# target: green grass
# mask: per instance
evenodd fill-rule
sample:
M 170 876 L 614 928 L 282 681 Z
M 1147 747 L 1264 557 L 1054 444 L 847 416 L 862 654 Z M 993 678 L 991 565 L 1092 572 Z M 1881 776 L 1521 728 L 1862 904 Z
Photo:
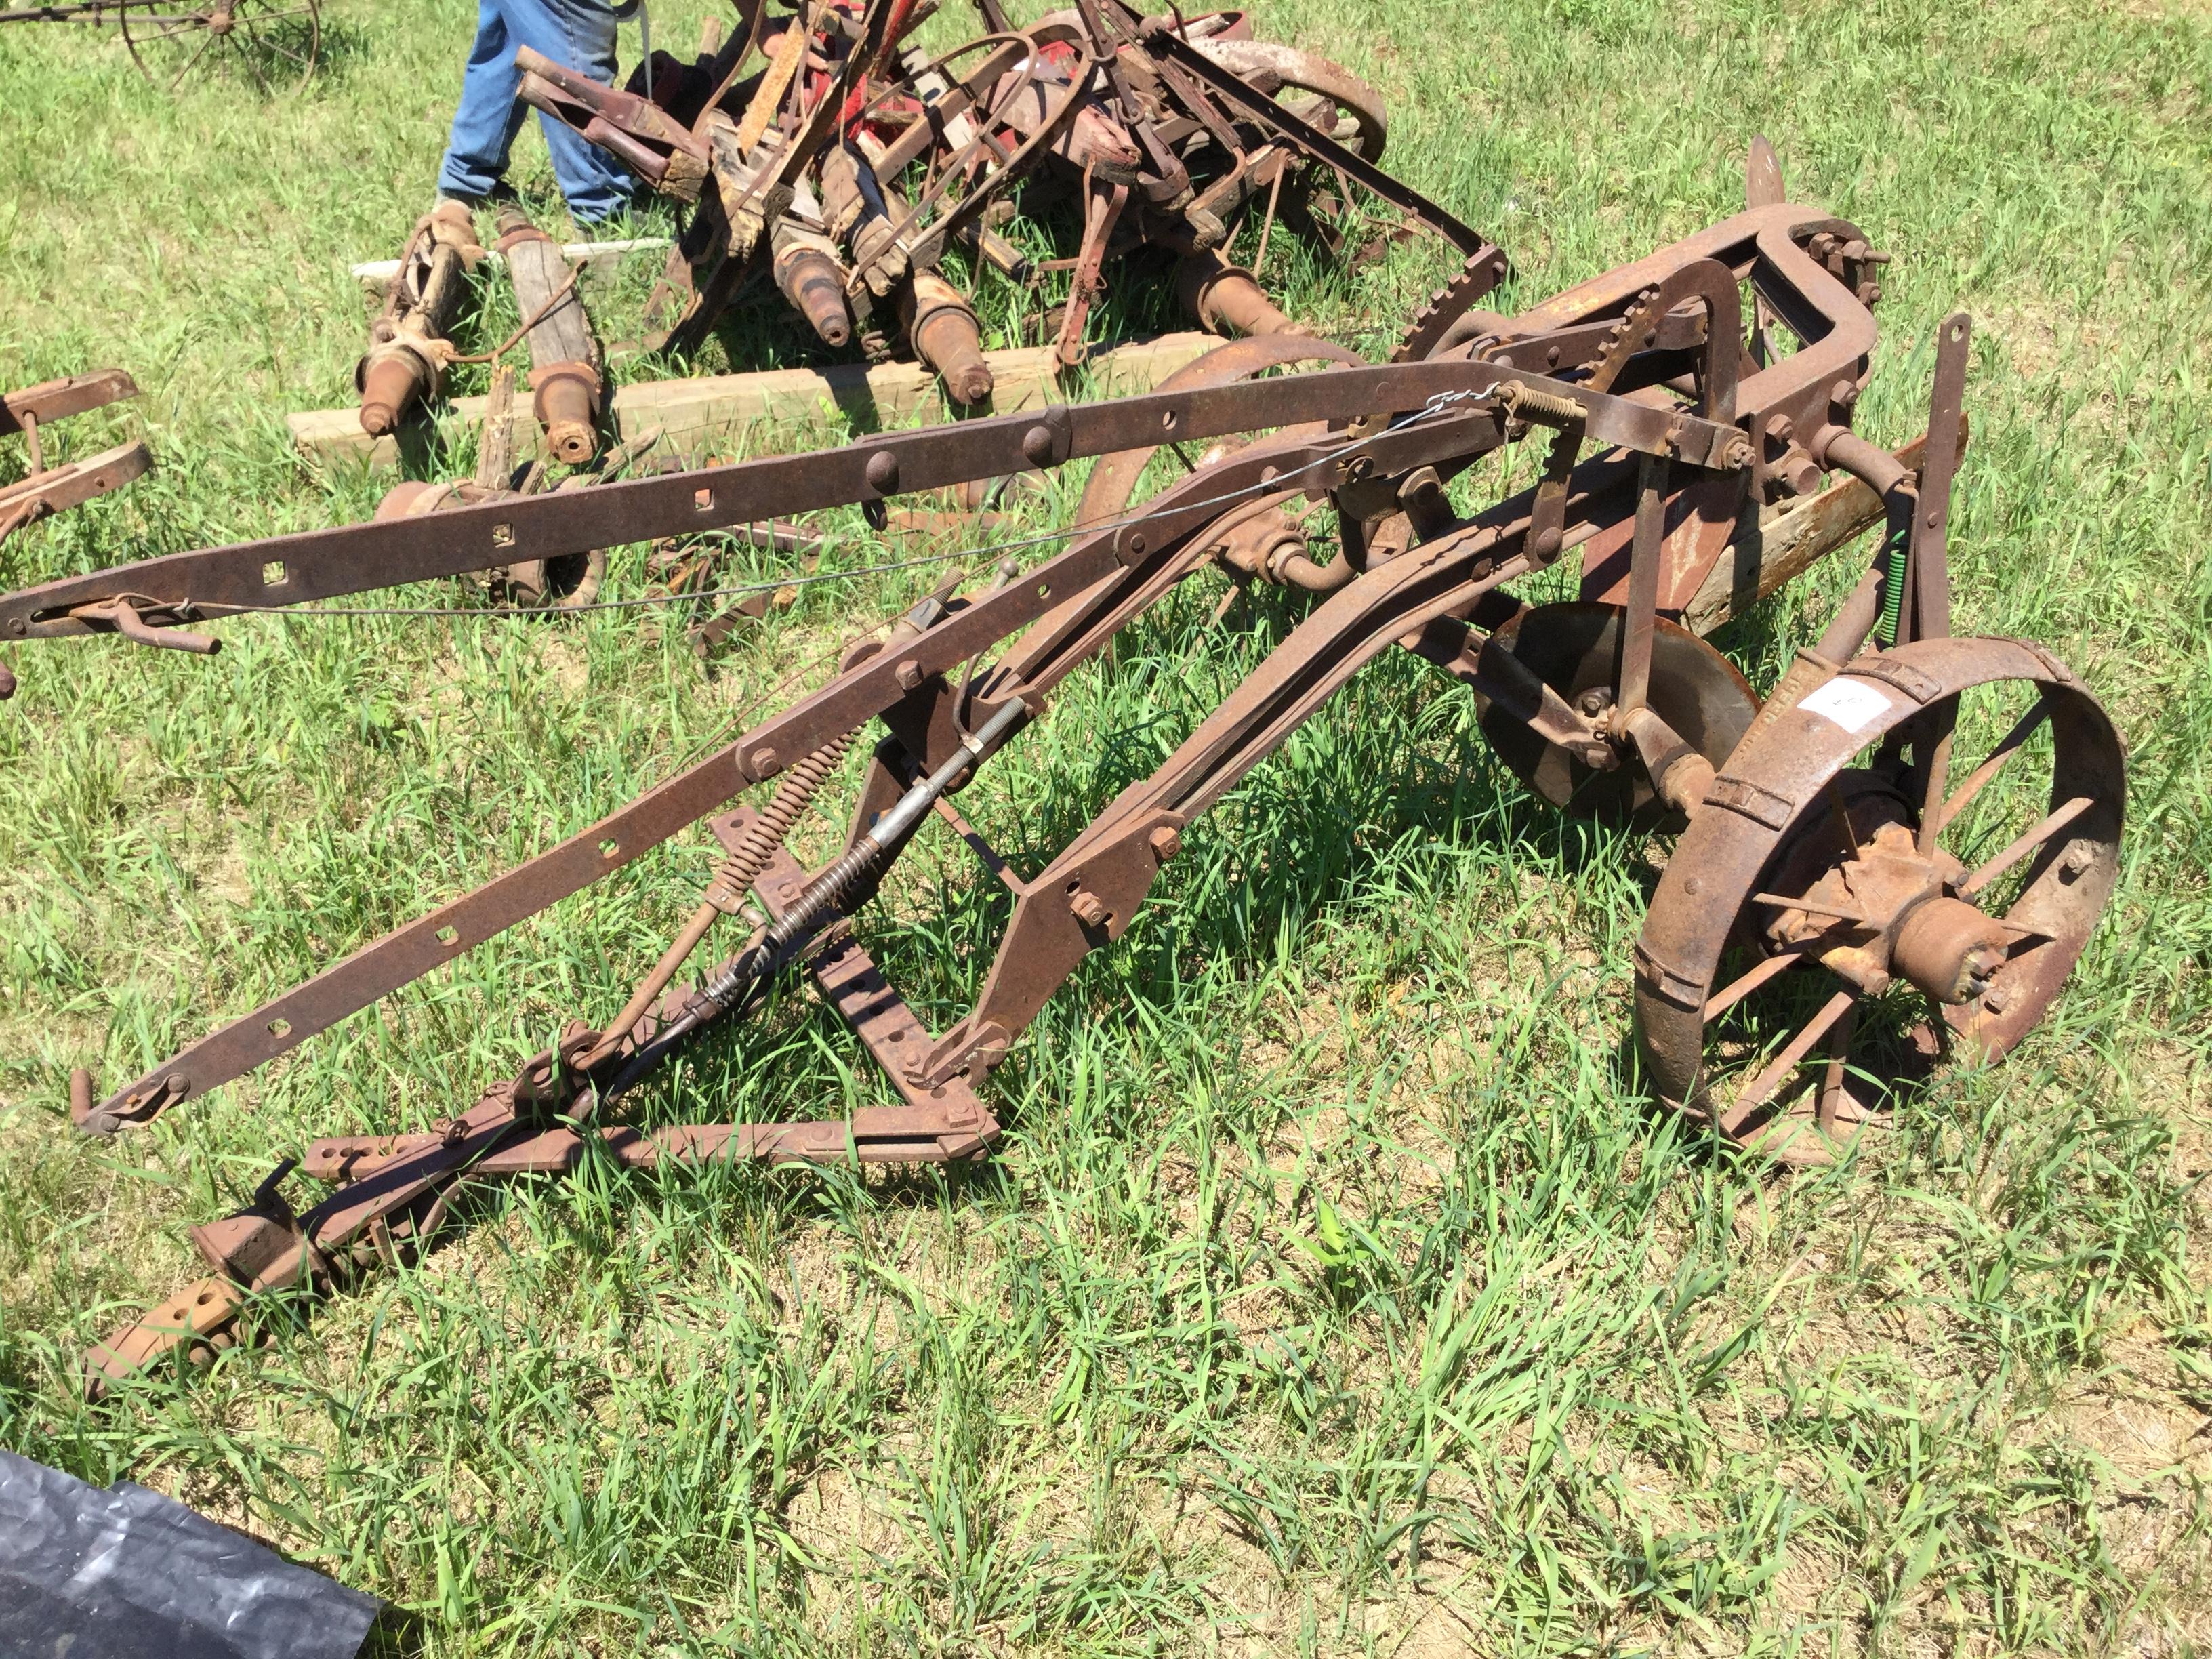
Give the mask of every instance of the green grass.
M 671 618 L 621 611 L 570 623 L 237 620 L 213 661 L 83 642 L 11 653 L 24 685 L 0 726 L 0 1443 L 103 1483 L 123 1474 L 176 1494 L 413 1612 L 384 1640 L 403 1652 L 1496 1653 L 2197 1653 L 2212 1638 L 2212 1313 L 2207 1312 L 2212 695 L 2212 19 L 2195 3 L 1269 0 L 1261 29 L 1338 56 L 1389 95 L 1392 165 L 1507 245 L 1532 299 L 1733 210 L 1749 135 L 1771 134 L 1793 185 L 1894 250 L 1864 428 L 1894 442 L 1918 428 L 1936 319 L 1961 303 L 1978 317 L 1971 448 L 1952 538 L 1959 629 L 2036 637 L 2087 677 L 2130 745 L 2130 825 L 2113 910 L 2054 1015 L 2002 1068 L 1947 1073 L 1876 1151 L 1812 1176 L 1712 1156 L 1644 1105 L 1626 1040 L 1628 957 L 1661 848 L 1593 833 L 1537 805 L 1487 757 L 1465 697 L 1410 660 L 1380 662 L 1196 829 L 1129 938 L 1084 965 L 992 1085 L 1010 1137 L 990 1167 L 949 1175 L 584 1172 L 483 1197 L 460 1241 L 182 1387 L 88 1410 L 64 1386 L 68 1357 L 136 1306 L 202 1271 L 184 1237 L 317 1133 L 419 1126 L 513 1069 L 573 1011 L 606 1016 L 697 891 L 712 853 L 696 834 L 155 1128 L 94 1146 L 68 1127 L 63 1079 L 80 1062 L 112 1085 L 360 943 L 589 823 L 713 740 L 791 668 L 929 584 L 930 572 L 807 592 L 704 681 Z M 459 1 L 331 0 L 329 67 L 306 98 L 264 106 L 218 82 L 157 95 L 110 40 L 37 25 L 0 28 L 0 385 L 117 363 L 146 397 L 64 428 L 70 453 L 146 434 L 157 473 L 0 549 L 8 586 L 149 553 L 365 516 L 374 487 L 315 478 L 288 449 L 283 413 L 345 402 L 365 311 L 343 266 L 393 251 L 428 197 L 471 17 Z M 1202 586 L 1150 617 L 964 800 L 1025 869 L 1155 761 L 1287 624 L 1265 603 L 1209 631 Z M 833 1113 L 885 1091 L 832 1023 L 793 995 L 643 1100 L 653 1120 Z M 975 992 L 1004 913 L 932 831 L 862 931 L 939 1029 Z M 1386 345 L 1422 276 L 1412 255 L 1344 277 L 1285 253 L 1268 272 L 1297 312 L 1365 349 Z M 1738 642 L 1759 678 L 1816 629 L 1848 573 L 1838 565 L 1772 605 Z M 657 7 L 656 39 L 687 40 L 704 5 Z M 601 298 L 609 334 L 642 295 L 636 272 Z M 854 518 L 837 518 L 836 558 L 878 556 Z M 1109 321 L 1158 319 L 1156 294 L 1126 291 Z M 520 179 L 542 205 L 550 182 L 534 137 Z

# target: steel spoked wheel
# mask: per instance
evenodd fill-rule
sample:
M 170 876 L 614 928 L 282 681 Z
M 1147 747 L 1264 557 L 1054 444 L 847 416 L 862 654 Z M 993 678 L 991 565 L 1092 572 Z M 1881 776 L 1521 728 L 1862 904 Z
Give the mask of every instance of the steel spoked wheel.
M 1939 639 L 1864 657 L 1755 731 L 1722 770 L 1667 865 L 1636 951 L 1639 1043 L 1658 1095 L 1735 1142 L 1793 1164 L 1828 1163 L 1865 1125 L 1881 1121 L 1946 1052 L 1990 1061 L 2008 1054 L 2044 1017 L 2081 955 L 2113 889 L 2124 808 L 2124 754 L 2108 718 L 2070 672 L 2035 647 L 2007 639 Z
M 1195 42 L 1201 52 L 1272 99 L 1289 113 L 1321 130 L 1368 163 L 1378 162 L 1387 144 L 1387 120 L 1382 97 L 1372 87 L 1325 58 L 1279 43 L 1243 39 L 1212 39 Z M 1294 162 L 1276 179 L 1282 186 L 1279 212 L 1285 224 L 1324 246 L 1334 259 L 1356 244 L 1377 251 L 1389 238 L 1406 234 L 1401 223 L 1372 219 L 1356 205 L 1351 184 L 1333 167 Z
M 1164 392 L 1237 384 L 1297 365 L 1357 366 L 1365 361 L 1346 349 L 1326 340 L 1300 336 L 1262 335 L 1234 341 L 1212 348 L 1164 380 L 1157 389 Z M 1079 526 L 1106 523 L 1129 509 L 1147 464 L 1162 451 L 1158 446 L 1105 455 L 1095 465 L 1078 507 L 1075 522 Z
M 313 76 L 319 52 L 319 21 L 317 0 L 210 0 L 198 6 L 155 0 L 154 3 L 119 7 L 120 26 L 126 46 L 140 70 L 156 85 L 173 93 L 190 75 L 229 73 L 247 80 L 266 95 L 299 88 Z
M 1282 44 L 1248 39 L 1210 39 L 1194 43 L 1203 54 L 1272 98 L 1309 125 L 1321 129 L 1368 162 L 1379 161 L 1387 141 L 1387 122 L 1382 100 L 1374 88 L 1328 58 Z

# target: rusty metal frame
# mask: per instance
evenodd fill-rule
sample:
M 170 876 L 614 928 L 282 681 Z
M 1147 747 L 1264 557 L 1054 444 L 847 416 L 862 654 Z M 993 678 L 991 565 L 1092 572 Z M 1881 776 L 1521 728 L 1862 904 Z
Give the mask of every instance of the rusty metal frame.
M 425 1243 L 449 1216 L 456 1182 L 570 1168 L 579 1158 L 944 1162 L 981 1155 L 999 1132 L 981 1085 L 1085 954 L 1121 937 L 1190 825 L 1376 655 L 1406 647 L 1472 686 L 1491 711 L 1594 770 L 1630 771 L 1692 826 L 1667 875 L 1749 883 L 1789 849 L 1809 797 L 1851 751 L 1815 743 L 1795 699 L 1838 671 L 1904 688 L 1892 725 L 1923 716 L 1978 674 L 2027 673 L 2089 746 L 2076 771 L 2092 782 L 2008 858 L 2075 859 L 2062 931 L 2078 941 L 2100 907 L 2120 805 L 2092 698 L 2033 647 L 1929 637 L 1853 661 L 1874 623 L 1882 556 L 1811 657 L 1827 666 L 1760 714 L 1732 666 L 1676 623 L 1720 573 L 1716 507 L 1741 538 L 1776 535 L 1796 569 L 1895 507 L 1906 466 L 1849 431 L 1875 338 L 1868 291 L 1879 259 L 1850 225 L 1788 202 L 1767 204 L 1511 319 L 1484 317 L 1448 295 L 1414 326 L 1425 349 L 1390 366 L 1336 366 L 1322 342 L 1245 341 L 1146 397 L 874 438 L 834 451 L 440 513 L 398 533 L 373 524 L 157 560 L 0 599 L 0 633 L 83 633 L 88 605 L 127 608 L 143 630 L 221 613 L 276 586 L 298 600 L 700 527 L 772 519 L 1102 456 L 1065 551 L 969 598 L 941 589 L 878 641 L 856 644 L 829 684 L 579 836 L 412 922 L 200 1041 L 94 1105 L 88 1083 L 72 1103 L 82 1127 L 111 1133 L 240 1077 L 701 820 L 710 819 L 727 854 L 697 917 L 608 1030 L 574 1021 L 557 1046 L 430 1134 L 317 1142 L 309 1170 L 352 1184 L 298 1218 L 270 1193 L 198 1238 L 230 1285 L 329 1285 Z M 1302 621 L 1150 776 L 1127 787 L 1040 872 L 1021 878 L 984 845 L 950 799 L 1048 707 L 1058 684 L 1183 580 L 1216 563 L 1239 580 L 1286 582 L 1316 595 Z M 842 1123 L 724 1125 L 641 1133 L 610 1119 L 623 1094 L 704 1026 L 742 1010 L 782 969 L 802 962 L 902 1097 Z M 941 1035 L 924 1030 L 848 930 L 928 812 L 952 822 L 1013 896 L 1012 915 L 973 1009 Z M 1695 1111 L 1705 1004 L 1730 919 L 1665 888 L 1638 951 L 1638 1000 L 1665 1097 Z M 1966 872 L 1924 855 L 1863 948 L 1952 1005 L 2001 976 Z M 1510 648 L 1541 617 L 1507 592 L 1514 580 L 1579 548 L 1585 608 L 1613 608 L 1601 695 L 1571 702 Z M 882 728 L 841 856 L 806 873 L 779 846 L 794 812 L 872 723 Z M 1443 497 L 1441 481 L 1540 429 L 1551 434 L 1553 464 L 1537 486 L 1462 517 Z M 114 1338 L 91 1358 L 105 1381 L 208 1345 L 230 1290 Z M 1665 640 L 1669 675 L 1703 661 L 1741 716 L 1719 739 L 1685 726 L 1653 645 Z M 749 887 L 764 912 L 752 941 L 690 988 L 671 978 L 718 913 L 741 911 Z M 1127 504 L 1145 456 L 1158 445 L 1243 441 L 1133 512 Z M 1334 502 L 1344 550 L 1327 567 L 1303 556 L 1297 497 Z M 1741 284 L 1802 345 L 1761 366 L 1745 343 Z M 1936 502 L 1964 437 L 1955 398 L 1938 402 L 1925 500 Z M 1804 779 L 1794 796 L 1756 763 L 1779 753 Z M 771 780 L 777 794 L 758 814 L 727 803 Z M 1282 379 L 1251 378 L 1304 357 L 1330 365 Z M 1940 513 L 1917 545 L 1941 548 Z M 1820 888 L 1795 894 L 1821 915 Z

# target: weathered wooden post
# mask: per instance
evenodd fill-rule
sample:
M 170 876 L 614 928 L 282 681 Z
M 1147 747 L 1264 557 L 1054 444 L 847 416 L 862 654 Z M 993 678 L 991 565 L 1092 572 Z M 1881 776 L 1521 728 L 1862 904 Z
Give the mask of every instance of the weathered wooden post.
M 587 317 L 573 276 L 558 247 L 516 206 L 507 205 L 497 211 L 495 250 L 504 257 L 520 318 L 527 323 L 534 414 L 544 433 L 547 449 L 553 457 L 572 466 L 589 460 L 598 449 L 596 424 L 602 405 L 602 384 Z

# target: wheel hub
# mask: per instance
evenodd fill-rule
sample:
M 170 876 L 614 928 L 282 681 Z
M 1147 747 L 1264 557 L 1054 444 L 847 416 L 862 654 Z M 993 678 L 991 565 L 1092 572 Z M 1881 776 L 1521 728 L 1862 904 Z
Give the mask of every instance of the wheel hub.
M 1766 908 L 1761 942 L 1772 952 L 1808 952 L 1868 994 L 1879 994 L 1901 977 L 1940 1002 L 1956 1005 L 1976 1000 L 2004 963 L 2010 936 L 2002 924 L 1950 892 L 1965 872 L 1955 859 L 1940 848 L 1925 857 L 1903 797 L 1875 774 L 1856 770 L 1837 779 L 1833 811 L 1813 817 L 1778 860 L 1759 903 Z
M 1955 1005 L 1971 1003 L 1982 996 L 2007 960 L 2009 935 L 2002 925 L 1970 903 L 1948 896 L 1928 900 L 1911 911 L 1896 932 L 1891 958 L 1895 969 L 1938 1001 Z

